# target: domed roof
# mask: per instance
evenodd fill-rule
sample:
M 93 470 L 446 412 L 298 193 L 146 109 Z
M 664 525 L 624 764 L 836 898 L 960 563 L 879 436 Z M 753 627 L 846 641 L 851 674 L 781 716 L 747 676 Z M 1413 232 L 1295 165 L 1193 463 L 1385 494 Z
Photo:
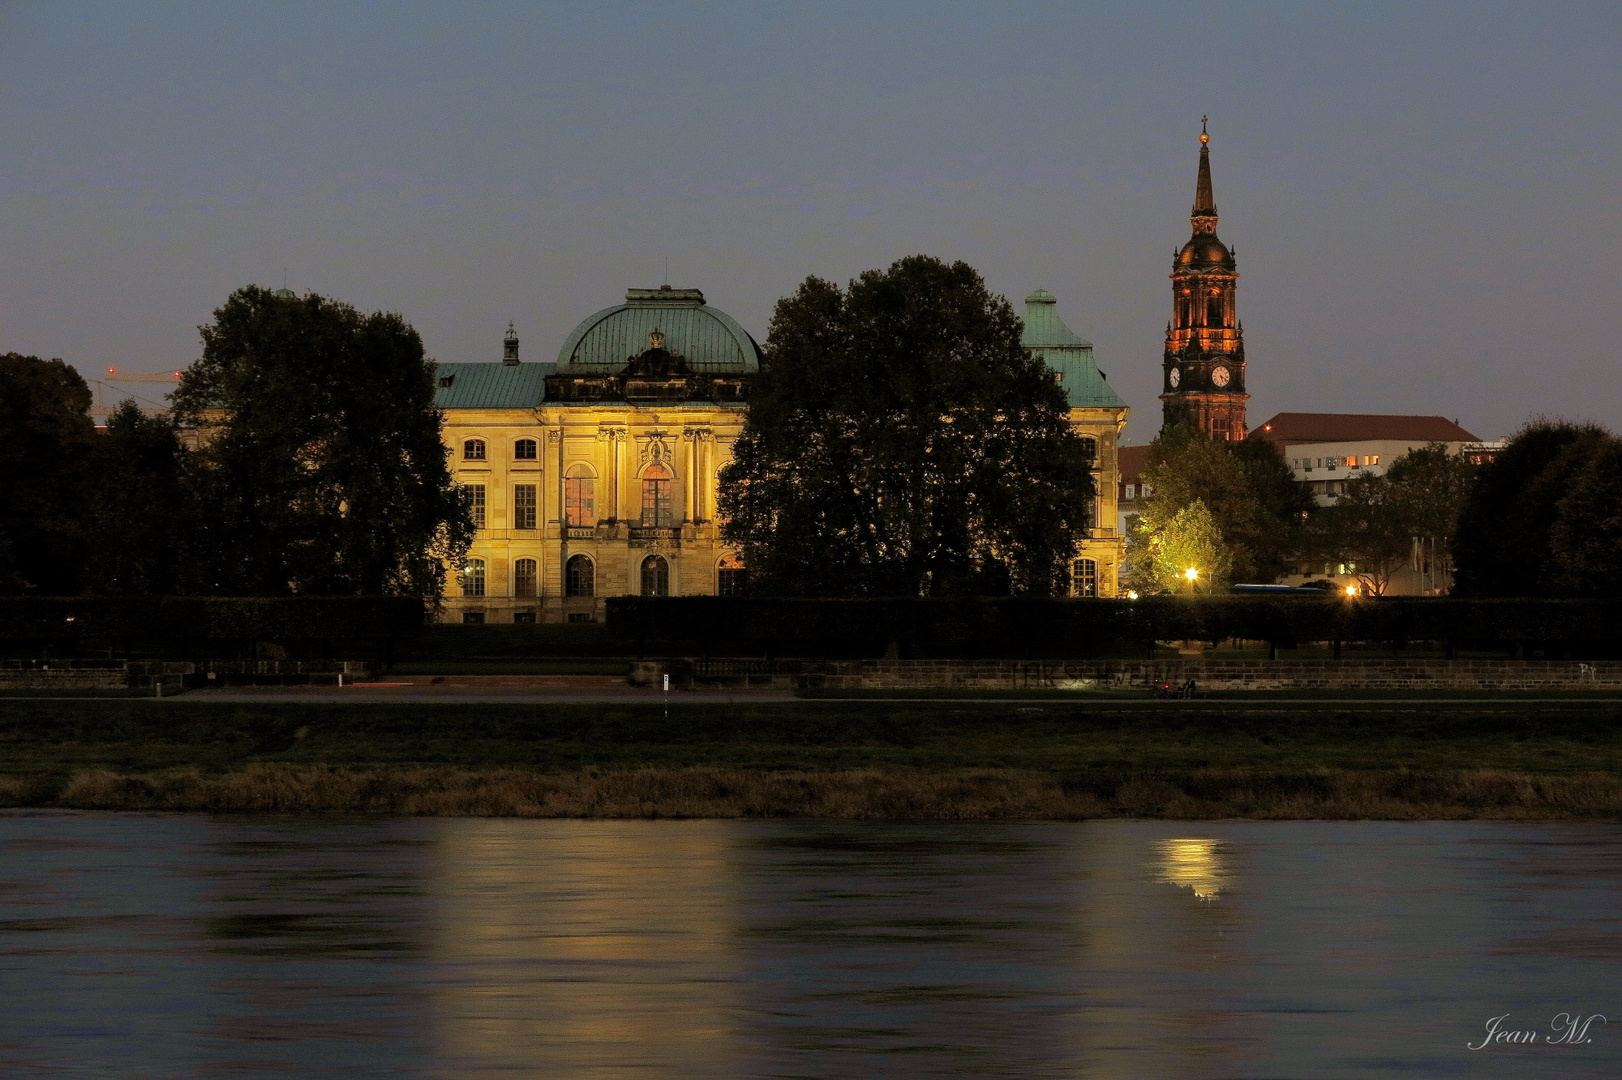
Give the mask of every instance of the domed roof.
M 649 335 L 657 329 L 663 336 L 666 349 L 685 358 L 693 372 L 758 372 L 761 352 L 753 338 L 729 315 L 707 305 L 700 289 L 629 289 L 624 304 L 601 310 L 580 323 L 564 343 L 558 355 L 558 370 L 616 372 L 649 348 Z
M 1234 268 L 1234 260 L 1229 248 L 1212 233 L 1196 233 L 1184 246 L 1177 255 L 1176 264 L 1180 267 L 1205 267 L 1214 266 L 1229 269 Z

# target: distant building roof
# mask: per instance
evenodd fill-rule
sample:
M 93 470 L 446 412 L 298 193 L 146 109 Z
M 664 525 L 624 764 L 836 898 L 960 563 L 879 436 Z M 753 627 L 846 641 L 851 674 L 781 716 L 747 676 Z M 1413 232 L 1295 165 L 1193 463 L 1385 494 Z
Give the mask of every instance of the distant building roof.
M 1278 413 L 1264 424 L 1252 428 L 1249 437 L 1273 442 L 1280 447 L 1302 443 L 1396 440 L 1438 442 L 1477 441 L 1477 437 L 1454 422 L 1440 416 L 1296 413 Z
M 458 363 L 436 363 L 436 384 L 435 407 L 441 409 L 484 408 L 532 408 L 541 404 L 545 393 L 545 377 L 553 372 L 555 365 L 551 363 L 462 362 Z
M 1119 472 L 1123 483 L 1136 483 L 1143 473 L 1150 446 L 1142 445 L 1139 446 L 1123 446 L 1118 449 Z
M 599 311 L 580 323 L 561 347 L 556 364 L 561 368 L 614 373 L 649 348 L 649 336 L 655 329 L 664 335 L 664 348 L 685 358 L 691 369 L 701 373 L 758 372 L 761 352 L 753 338 L 729 315 L 707 305 L 700 289 L 673 289 L 666 285 L 658 289 L 628 289 L 625 303 Z
M 1038 290 L 1026 297 L 1021 343 L 1060 375 L 1060 386 L 1065 390 L 1071 407 L 1124 407 L 1125 403 L 1109 385 L 1094 361 L 1092 344 L 1073 332 L 1057 315 L 1055 297 L 1045 290 Z

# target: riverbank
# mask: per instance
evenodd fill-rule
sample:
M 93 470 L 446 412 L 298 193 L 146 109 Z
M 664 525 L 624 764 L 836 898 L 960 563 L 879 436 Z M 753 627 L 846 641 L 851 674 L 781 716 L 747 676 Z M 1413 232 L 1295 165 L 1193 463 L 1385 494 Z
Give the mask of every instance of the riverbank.
M 1437 773 L 1331 770 L 1295 774 L 1228 770 L 1097 775 L 1082 782 L 1062 783 L 1050 777 L 1005 770 L 942 775 L 869 770 L 768 772 L 702 768 L 641 769 L 621 772 L 542 774 L 513 769 L 481 770 L 422 768 L 361 770 L 315 766 L 257 765 L 219 774 L 189 768 L 140 775 L 88 769 L 65 779 L 0 777 L 0 804 L 96 810 L 357 814 L 610 819 L 791 817 L 836 820 L 1079 820 L 1110 817 L 1189 819 L 1244 818 L 1266 820 L 1581 820 L 1622 818 L 1622 780 L 1612 774 L 1544 775 L 1489 770 Z
M 94 809 L 588 817 L 816 817 L 834 819 L 1076 819 L 1100 817 L 1319 819 L 1622 819 L 1622 718 L 1612 702 L 1433 701 L 1291 707 L 1287 702 L 1181 702 L 1162 710 L 1100 700 L 1043 705 L 1014 699 L 965 702 L 854 701 L 663 705 L 339 704 L 182 700 L 10 701 L 0 711 L 0 805 Z

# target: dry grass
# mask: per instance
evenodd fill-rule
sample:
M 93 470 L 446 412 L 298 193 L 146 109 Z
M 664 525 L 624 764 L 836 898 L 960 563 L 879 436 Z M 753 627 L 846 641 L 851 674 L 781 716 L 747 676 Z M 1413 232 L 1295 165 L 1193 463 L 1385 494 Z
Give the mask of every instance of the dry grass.
M 287 765 L 256 765 L 220 774 L 187 769 L 127 776 L 101 769 L 79 772 L 63 783 L 0 777 L 0 805 L 91 809 L 229 812 L 367 813 L 399 815 L 609 818 L 699 818 L 790 817 L 853 820 L 1081 819 L 1120 816 L 1181 819 L 1495 819 L 1499 820 L 1612 819 L 1622 817 L 1622 779 L 1607 773 L 1554 776 L 1487 770 L 1424 774 L 1393 771 L 1324 770 L 1285 774 L 1225 769 L 1093 778 L 1065 786 L 1050 778 L 1011 771 L 976 771 L 950 775 L 872 771 L 777 772 L 704 768 L 641 769 L 593 774 L 435 768 L 358 769 Z

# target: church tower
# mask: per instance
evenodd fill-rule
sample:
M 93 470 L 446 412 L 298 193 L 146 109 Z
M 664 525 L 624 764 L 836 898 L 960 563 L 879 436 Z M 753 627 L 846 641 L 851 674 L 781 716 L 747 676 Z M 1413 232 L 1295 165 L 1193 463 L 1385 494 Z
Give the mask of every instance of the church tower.
M 1163 423 L 1167 426 L 1182 423 L 1196 427 L 1212 439 L 1241 440 L 1247 436 L 1244 347 L 1241 326 L 1236 317 L 1235 294 L 1238 275 L 1234 255 L 1215 235 L 1218 216 L 1214 202 L 1209 159 L 1209 138 L 1203 117 L 1197 187 L 1191 216 L 1192 238 L 1175 254 L 1173 270 L 1174 320 L 1168 324 L 1163 361 Z

